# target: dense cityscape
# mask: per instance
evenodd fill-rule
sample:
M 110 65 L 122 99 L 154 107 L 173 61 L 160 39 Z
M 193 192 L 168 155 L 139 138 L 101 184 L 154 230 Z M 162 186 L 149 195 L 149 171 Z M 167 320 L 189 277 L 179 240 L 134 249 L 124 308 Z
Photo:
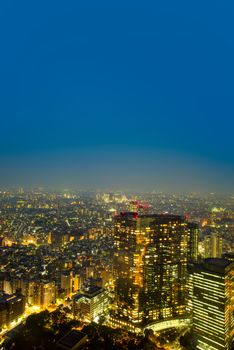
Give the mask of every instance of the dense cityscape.
M 50 191 L 40 188 L 29 190 L 18 188 L 0 191 L 0 333 L 1 349 L 60 349 L 174 349 L 229 350 L 233 349 L 234 322 L 234 195 L 201 194 L 138 193 L 79 191 Z
M 114 0 L 62 1 L 0 0 L 0 27 L 1 39 L 0 70 L 0 119 L 1 123 L 0 156 L 0 350 L 234 350 L 234 91 L 234 1 L 200 1 L 170 0 L 162 1 Z

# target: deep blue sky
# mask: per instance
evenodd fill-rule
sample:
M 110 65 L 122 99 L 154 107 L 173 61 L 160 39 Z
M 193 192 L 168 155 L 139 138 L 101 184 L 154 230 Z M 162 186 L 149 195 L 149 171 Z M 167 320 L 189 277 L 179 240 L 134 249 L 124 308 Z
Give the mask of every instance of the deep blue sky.
M 67 186 L 104 186 L 146 188 L 169 190 L 234 191 L 234 147 L 233 143 L 234 125 L 234 1 L 120 1 L 29 1 L 7 0 L 0 3 L 1 54 L 0 59 L 0 108 L 1 122 L 0 155 L 1 166 L 0 185 L 22 185 L 33 184 Z

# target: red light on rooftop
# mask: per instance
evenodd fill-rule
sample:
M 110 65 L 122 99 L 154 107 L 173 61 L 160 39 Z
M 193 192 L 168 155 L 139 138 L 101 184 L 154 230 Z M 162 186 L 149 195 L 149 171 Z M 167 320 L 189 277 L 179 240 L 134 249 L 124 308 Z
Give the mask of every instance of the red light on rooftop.
M 133 217 L 135 217 L 133 218 L 137 220 L 138 218 L 138 213 L 136 213 L 138 212 L 134 213 Z

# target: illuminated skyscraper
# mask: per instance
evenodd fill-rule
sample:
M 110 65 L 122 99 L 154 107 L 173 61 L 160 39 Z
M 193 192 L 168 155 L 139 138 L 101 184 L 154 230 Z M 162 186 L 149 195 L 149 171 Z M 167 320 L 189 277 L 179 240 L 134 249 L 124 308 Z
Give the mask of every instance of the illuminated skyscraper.
M 187 290 L 186 292 L 187 272 L 187 245 L 188 237 L 187 224 L 184 217 L 172 215 L 143 215 L 139 216 L 134 213 L 122 213 L 115 218 L 115 246 L 116 250 L 114 258 L 115 300 L 115 306 L 113 318 L 113 325 L 128 326 L 130 329 L 139 327 L 152 321 L 161 320 L 180 316 L 185 314 L 186 310 Z
M 233 349 L 232 344 L 234 337 L 234 263 L 224 259 L 206 259 L 203 264 L 195 265 L 193 276 L 193 321 L 194 333 L 197 343 L 197 349 L 202 350 L 229 350 Z
M 198 245 L 199 229 L 199 225 L 195 223 L 188 223 L 188 261 L 191 263 L 196 263 L 198 259 Z
M 73 290 L 73 272 L 71 271 L 63 271 L 61 275 L 61 289 L 63 289 L 66 297 L 70 296 Z
M 26 300 L 28 304 L 35 306 L 39 306 L 43 308 L 45 308 L 52 304 L 54 304 L 56 300 L 56 289 L 55 282 L 43 281 L 30 281 L 26 282 L 26 280 L 23 287 L 23 292 L 26 296 Z
M 51 282 L 47 281 L 48 282 L 41 283 L 41 307 L 44 308 L 45 308 L 55 303 L 56 299 L 56 291 L 55 282 Z
M 204 242 L 205 254 L 205 258 L 221 258 L 222 256 L 222 238 L 218 233 L 214 232 L 205 237 Z
M 77 291 L 80 287 L 81 279 L 80 281 L 80 276 L 72 271 L 66 271 L 66 270 L 62 272 L 61 277 L 61 289 L 64 290 L 65 296 L 68 297 L 73 293 Z

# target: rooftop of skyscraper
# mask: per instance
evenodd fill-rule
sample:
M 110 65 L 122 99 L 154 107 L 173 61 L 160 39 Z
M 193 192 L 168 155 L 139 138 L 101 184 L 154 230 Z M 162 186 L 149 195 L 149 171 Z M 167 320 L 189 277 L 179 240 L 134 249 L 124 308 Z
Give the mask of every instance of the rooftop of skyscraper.
M 203 263 L 200 264 L 196 267 L 205 269 L 209 271 L 223 274 L 227 268 L 230 269 L 234 268 L 234 262 L 232 262 L 226 259 L 222 258 L 207 258 L 209 259 L 205 259 Z

